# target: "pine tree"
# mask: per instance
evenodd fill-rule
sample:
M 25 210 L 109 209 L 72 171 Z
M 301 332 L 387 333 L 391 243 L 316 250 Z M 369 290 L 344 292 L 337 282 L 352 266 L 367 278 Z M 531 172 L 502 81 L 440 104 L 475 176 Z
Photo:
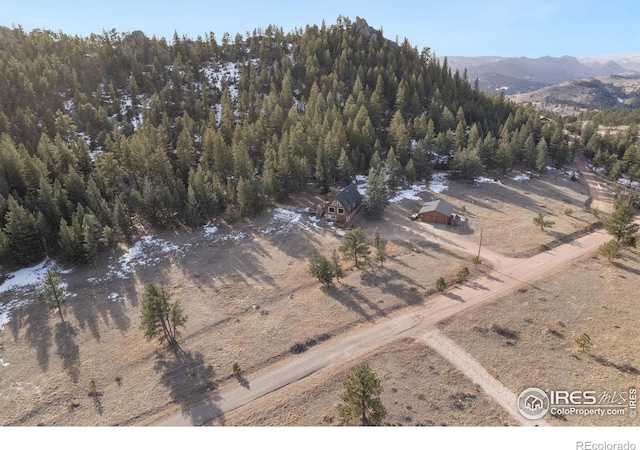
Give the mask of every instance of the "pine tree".
M 391 147 L 387 155 L 385 166 L 388 178 L 387 182 L 389 190 L 393 192 L 397 189 L 401 181 L 402 177 L 402 167 L 397 157 L 393 147 Z
M 384 180 L 384 174 L 382 169 L 376 170 L 372 167 L 369 172 L 367 180 L 367 187 L 363 201 L 363 205 L 365 217 L 370 220 L 377 220 L 381 218 L 388 203 L 388 196 L 386 184 Z
M 546 172 L 547 162 L 547 155 L 548 149 L 545 138 L 542 137 L 537 146 L 537 155 L 535 165 L 536 170 L 538 171 L 540 175 Z
M 3 230 L 5 237 L 3 260 L 22 266 L 31 264 L 40 260 L 45 256 L 41 244 L 41 237 L 39 233 L 35 216 L 15 200 L 12 195 L 8 197 L 7 204 L 7 211 L 4 218 L 5 224 Z
M 613 240 L 608 241 L 600 246 L 598 250 L 599 255 L 604 257 L 608 261 L 615 259 L 622 257 L 621 256 L 622 245 L 615 239 L 611 239 Z
M 216 213 L 220 211 L 221 202 L 220 201 L 221 191 L 205 174 L 203 168 L 200 167 L 196 170 L 191 169 L 188 179 L 186 214 L 189 222 L 193 225 L 197 226 L 206 222 Z
M 384 262 L 387 258 L 387 252 L 386 250 L 387 242 L 381 239 L 378 228 L 376 228 L 373 241 L 373 245 L 376 250 L 376 259 L 382 267 L 384 264 Z
M 479 158 L 477 149 L 464 149 L 464 150 L 457 152 L 454 157 L 452 164 L 453 171 L 452 176 L 453 178 L 469 182 L 473 182 L 475 178 L 481 175 L 484 171 L 480 158 Z
M 614 209 L 611 215 L 603 220 L 603 225 L 606 231 L 614 237 L 617 242 L 624 246 L 636 247 L 636 239 L 635 235 L 640 228 L 639 224 L 635 223 L 635 213 L 632 204 L 632 199 L 630 195 L 622 198 L 616 202 Z
M 245 216 L 253 216 L 261 212 L 266 205 L 266 201 L 262 192 L 261 184 L 257 181 L 247 181 L 242 177 L 238 180 L 236 199 L 242 215 Z
M 188 317 L 184 312 L 179 301 L 171 302 L 171 297 L 164 287 L 150 283 L 145 285 L 143 297 L 141 304 L 141 328 L 147 341 L 150 341 L 157 338 L 161 342 L 166 342 L 172 346 L 177 346 L 177 338 L 180 334 L 178 328 L 182 327 L 186 324 Z
M 57 309 L 59 313 L 62 322 L 65 323 L 62 311 L 62 304 L 66 302 L 64 286 L 59 278 L 55 274 L 53 270 L 49 269 L 46 273 L 43 282 L 43 298 L 51 310 L 52 309 Z
M 526 139 L 524 145 L 523 154 L 527 169 L 537 169 L 537 160 L 539 155 L 539 151 L 536 147 L 534 138 L 531 133 Z
M 338 249 L 346 260 L 350 260 L 354 261 L 355 266 L 359 268 L 359 262 L 365 262 L 369 260 L 370 250 L 365 231 L 360 226 L 344 234 L 343 243 Z
M 344 403 L 338 407 L 338 414 L 346 420 L 359 419 L 362 426 L 380 425 L 386 415 L 386 411 L 379 397 L 382 392 L 380 381 L 375 373 L 368 364 L 359 364 L 346 376 L 342 383 L 344 389 L 340 394 L 340 398 Z
M 337 281 L 340 282 L 340 278 L 344 278 L 344 273 L 342 267 L 340 263 L 340 258 L 337 250 L 335 248 L 332 253 L 331 262 L 331 266 L 332 272 Z
M 84 256 L 83 257 L 84 261 L 95 261 L 98 251 L 98 246 L 101 239 L 101 227 L 98 221 L 94 215 L 90 213 L 84 215 L 82 225 L 83 242 L 82 243 Z
M 542 213 L 538 213 L 538 214 L 533 220 L 534 225 L 538 226 L 542 232 L 546 228 L 551 227 L 556 223 L 554 222 L 549 220 L 545 220 L 544 214 Z
M 116 199 L 113 210 L 113 223 L 117 231 L 124 239 L 128 243 L 130 243 L 133 235 L 133 222 L 121 196 L 118 196 Z
M 308 260 L 308 270 L 309 274 L 316 278 L 325 285 L 329 285 L 333 283 L 333 279 L 335 275 L 331 264 L 327 258 L 322 255 L 315 249 L 313 249 Z
M 353 170 L 351 163 L 344 148 L 342 148 L 337 163 L 337 171 L 339 179 L 341 184 L 344 185 L 348 184 L 350 178 Z

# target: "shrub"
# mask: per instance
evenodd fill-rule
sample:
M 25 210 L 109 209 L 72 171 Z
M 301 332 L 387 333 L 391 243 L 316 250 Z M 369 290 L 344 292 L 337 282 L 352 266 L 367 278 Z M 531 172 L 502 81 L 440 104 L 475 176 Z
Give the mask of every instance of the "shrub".
M 457 278 L 459 282 L 465 281 L 468 276 L 469 276 L 470 272 L 467 266 L 465 266 L 459 270 L 457 274 Z
M 589 351 L 592 344 L 590 337 L 585 333 L 582 334 L 582 335 L 575 339 L 575 341 L 583 352 L 587 352 Z
M 621 256 L 622 245 L 616 240 L 614 239 L 600 245 L 598 250 L 598 254 L 603 257 L 608 261 L 622 257 Z
M 435 285 L 437 290 L 439 291 L 443 291 L 446 287 L 446 282 L 444 278 L 443 277 L 439 277 L 436 281 L 436 283 Z
M 291 353 L 295 354 L 299 354 L 305 351 L 306 351 L 307 348 L 305 344 L 301 343 L 295 343 L 290 349 Z
M 91 379 L 93 380 L 90 380 L 88 394 L 89 396 L 93 397 L 97 396 L 97 388 L 95 380 Z
M 517 340 L 519 339 L 519 334 L 515 331 L 507 327 L 495 324 L 493 324 L 492 327 L 492 331 L 493 331 L 502 336 L 508 339 Z

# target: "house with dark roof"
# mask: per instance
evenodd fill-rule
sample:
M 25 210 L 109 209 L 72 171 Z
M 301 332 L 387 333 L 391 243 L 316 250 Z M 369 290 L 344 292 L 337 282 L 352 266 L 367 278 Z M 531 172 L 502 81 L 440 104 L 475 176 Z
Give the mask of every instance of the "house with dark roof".
M 435 200 L 423 204 L 422 208 L 418 211 L 418 217 L 422 222 L 451 225 L 458 225 L 460 220 L 458 216 L 453 213 L 455 207 L 451 204 L 443 200 Z
M 346 226 L 355 214 L 363 201 L 363 197 L 358 190 L 356 184 L 351 184 L 337 193 L 333 200 L 326 205 L 325 212 L 327 218 L 335 221 L 337 226 Z

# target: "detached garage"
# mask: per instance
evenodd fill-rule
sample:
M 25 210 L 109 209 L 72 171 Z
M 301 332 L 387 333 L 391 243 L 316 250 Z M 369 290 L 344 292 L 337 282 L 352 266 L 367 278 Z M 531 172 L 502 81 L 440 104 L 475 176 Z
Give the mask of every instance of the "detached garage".
M 455 207 L 449 203 L 443 200 L 436 200 L 425 203 L 419 211 L 418 216 L 422 222 L 438 224 L 451 225 L 454 218 L 453 212 Z M 455 224 L 457 226 L 457 220 Z

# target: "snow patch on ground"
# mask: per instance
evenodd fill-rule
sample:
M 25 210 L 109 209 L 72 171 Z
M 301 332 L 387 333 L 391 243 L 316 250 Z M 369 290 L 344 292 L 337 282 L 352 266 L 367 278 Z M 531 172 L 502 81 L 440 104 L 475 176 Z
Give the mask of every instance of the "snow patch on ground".
M 107 297 L 107 299 L 113 302 L 118 302 L 122 301 L 122 297 L 117 293 L 113 292 L 114 293 L 110 293 Z
M 632 182 L 628 179 L 624 177 L 620 177 L 617 181 L 621 184 L 632 187 L 640 187 L 640 182 L 634 181 Z
M 206 225 L 202 227 L 203 233 L 205 237 L 208 237 L 214 234 L 218 231 L 218 228 L 216 226 L 210 225 Z
M 0 331 L 5 327 L 3 326 L 11 321 L 11 315 L 13 311 L 21 308 L 31 303 L 31 300 L 22 299 L 22 300 L 17 299 L 13 299 L 7 303 L 0 306 Z
M 401 186 L 398 187 L 393 196 L 394 197 L 389 196 L 389 203 L 398 203 L 405 199 L 414 200 L 423 200 L 417 195 L 421 192 L 427 187 L 423 184 L 420 185 L 414 184 L 412 186 L 406 189 Z M 359 192 L 362 196 L 366 195 L 367 186 L 367 176 L 363 175 L 355 175 L 356 185 Z
M 515 181 L 525 181 L 530 180 L 530 176 L 526 174 L 519 174 L 512 178 Z
M 0 294 L 15 290 L 23 290 L 31 286 L 41 284 L 47 271 L 55 267 L 55 263 L 51 260 L 45 260 L 38 265 L 18 270 L 9 274 L 8 277 L 0 287 Z
M 592 165 L 588 163 L 585 163 L 585 167 L 589 170 L 599 175 L 603 175 L 605 172 L 607 170 L 603 167 L 597 167 Z
M 480 184 L 490 183 L 497 184 L 503 184 L 498 180 L 485 177 L 476 177 L 474 180 L 475 183 Z
M 423 200 L 418 195 L 426 187 L 423 185 L 417 185 L 413 184 L 410 189 L 405 189 L 396 191 L 396 195 L 392 198 L 388 199 L 390 203 L 397 203 L 405 199 L 412 200 Z
M 571 170 L 565 170 L 563 174 L 568 176 L 570 178 L 576 179 L 580 179 L 580 175 L 577 171 Z
M 448 189 L 448 182 L 446 177 L 447 173 L 442 172 L 432 174 L 431 180 L 428 187 L 432 192 L 436 193 L 440 193 Z
M 94 284 L 106 282 L 115 278 L 120 279 L 128 279 L 137 268 L 153 266 L 161 262 L 166 260 L 167 256 L 184 256 L 184 249 L 190 245 L 185 243 L 182 247 L 152 235 L 144 236 L 137 242 L 124 254 L 119 258 L 117 265 L 112 264 L 108 266 L 108 273 L 102 278 L 97 278 L 93 277 L 86 280 Z
M 20 292 L 26 292 L 36 287 L 40 287 L 48 270 L 53 270 L 58 274 L 69 274 L 73 269 L 60 269 L 53 260 L 47 259 L 42 262 L 34 266 L 18 270 L 8 274 L 7 278 L 0 286 L 0 294 Z M 33 300 L 21 299 L 14 299 L 6 303 L 0 305 L 0 330 L 11 320 L 11 312 L 24 306 L 30 304 Z M 74 297 L 78 294 L 68 292 L 68 286 L 65 282 L 60 284 L 65 290 L 66 296 L 70 297 Z
M 274 208 L 272 212 L 273 216 L 267 225 L 259 229 L 259 233 L 268 235 L 287 232 L 294 228 L 301 228 L 306 229 L 309 227 L 303 222 L 302 212 L 283 208 Z

